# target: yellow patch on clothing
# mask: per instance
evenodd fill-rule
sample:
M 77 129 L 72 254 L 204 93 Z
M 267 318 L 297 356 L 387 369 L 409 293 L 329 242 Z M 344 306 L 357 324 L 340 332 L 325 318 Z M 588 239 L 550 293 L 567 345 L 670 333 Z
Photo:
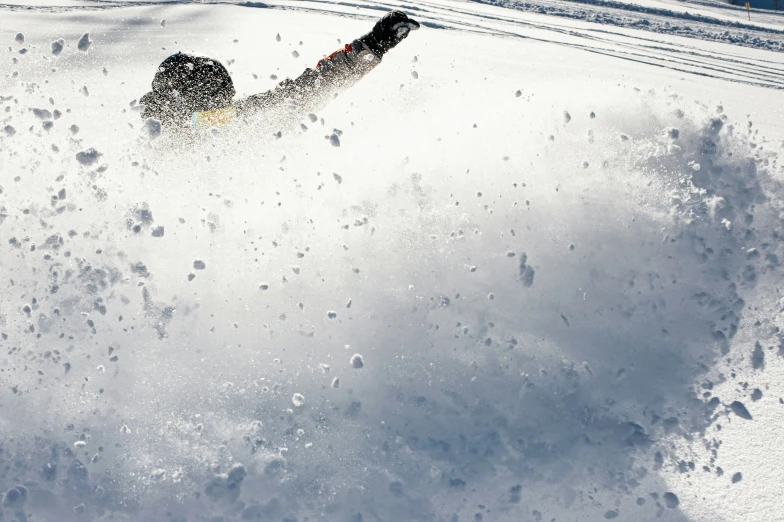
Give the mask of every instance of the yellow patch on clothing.
M 191 127 L 196 131 L 205 130 L 214 127 L 220 127 L 226 125 L 231 122 L 236 118 L 236 108 L 232 106 L 231 106 L 216 110 L 197 112 L 193 113 L 191 119 Z

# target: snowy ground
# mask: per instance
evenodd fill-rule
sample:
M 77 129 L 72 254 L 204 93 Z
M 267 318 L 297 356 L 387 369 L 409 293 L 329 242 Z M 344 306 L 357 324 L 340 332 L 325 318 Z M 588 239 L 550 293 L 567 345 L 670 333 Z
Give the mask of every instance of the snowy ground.
M 5 54 L 0 82 L 0 404 L 2 520 L 569 521 L 573 520 L 784 521 L 777 488 L 784 464 L 784 358 L 781 284 L 784 126 L 784 57 L 776 15 L 756 24 L 773 44 L 753 45 L 748 27 L 718 24 L 695 39 L 636 30 L 632 24 L 557 14 L 560 8 L 602 10 L 595 5 L 545 2 L 537 12 L 446 0 L 362 4 L 289 1 L 229 5 L 33 2 L 0 8 L 0 38 Z M 136 105 L 160 60 L 179 50 L 213 56 L 228 65 L 240 95 L 264 91 L 367 30 L 382 11 L 396 5 L 425 23 L 378 68 L 299 129 L 277 128 L 272 119 L 180 146 L 165 134 L 151 141 Z M 668 14 L 629 12 L 663 28 Z M 719 19 L 716 9 L 691 6 L 689 10 Z M 83 52 L 76 43 L 89 31 L 92 44 Z

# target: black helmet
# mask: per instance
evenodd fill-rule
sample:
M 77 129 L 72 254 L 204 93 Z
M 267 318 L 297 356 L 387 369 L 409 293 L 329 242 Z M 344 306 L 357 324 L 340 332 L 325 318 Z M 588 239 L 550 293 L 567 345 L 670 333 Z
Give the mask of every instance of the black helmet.
M 166 124 L 188 124 L 192 113 L 223 108 L 231 104 L 235 91 L 232 80 L 227 70 L 219 61 L 204 57 L 198 57 L 182 53 L 178 53 L 167 58 L 160 64 L 152 82 L 152 91 L 144 95 L 139 101 L 146 106 L 142 118 L 152 117 Z

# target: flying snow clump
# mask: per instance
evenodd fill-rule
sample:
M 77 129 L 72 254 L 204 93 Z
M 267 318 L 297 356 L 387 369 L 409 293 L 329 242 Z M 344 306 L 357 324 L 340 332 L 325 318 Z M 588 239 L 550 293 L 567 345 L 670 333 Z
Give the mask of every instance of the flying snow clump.
M 162 129 L 161 122 L 153 118 L 147 118 L 144 123 L 143 127 L 145 135 L 151 140 L 153 140 L 159 137 Z
M 354 354 L 350 359 L 350 363 L 352 367 L 352 368 L 357 369 L 363 368 L 364 367 L 364 363 L 363 358 L 360 354 Z
M 83 35 L 79 40 L 77 44 L 78 51 L 86 52 L 88 50 L 92 43 L 89 32 Z
M 64 47 L 65 43 L 63 39 L 60 39 L 51 43 L 51 50 L 52 54 L 56 56 L 60 54 L 62 51 Z
M 75 155 L 77 161 L 81 164 L 85 166 L 89 166 L 95 163 L 102 154 L 92 147 L 86 150 L 79 152 Z

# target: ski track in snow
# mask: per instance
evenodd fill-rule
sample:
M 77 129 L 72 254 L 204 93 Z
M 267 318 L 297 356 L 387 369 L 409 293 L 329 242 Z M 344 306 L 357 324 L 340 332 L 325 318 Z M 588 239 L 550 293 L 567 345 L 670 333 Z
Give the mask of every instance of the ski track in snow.
M 465 6 L 471 4 L 459 4 L 455 7 L 433 4 L 425 1 L 415 4 L 379 3 L 379 10 L 406 8 L 423 19 L 426 26 L 445 29 L 452 29 L 543 41 L 576 48 L 592 53 L 596 53 L 690 74 L 776 89 L 784 89 L 784 58 L 778 59 L 773 55 L 770 60 L 745 58 L 732 53 L 712 50 L 708 52 L 693 46 L 685 45 L 677 46 L 669 42 L 645 38 L 638 35 L 591 28 L 577 30 L 573 27 L 543 22 L 526 21 L 496 14 L 489 15 L 477 12 Z M 330 2 L 329 5 L 370 8 L 371 6 L 342 2 Z M 306 2 L 297 2 L 295 9 L 309 10 Z M 784 31 L 775 31 L 776 35 L 784 41 Z M 780 51 L 776 46 L 760 46 L 765 49 Z M 557 38 L 545 36 L 548 32 L 558 34 Z M 550 11 L 544 12 L 538 7 L 537 13 L 551 15 Z M 537 32 L 532 34 L 522 28 L 529 28 Z M 725 43 L 739 43 L 726 40 L 716 39 Z M 543 30 L 545 35 L 539 36 Z M 293 8 L 286 4 L 286 8 Z
M 770 95 L 774 111 L 784 82 L 784 57 L 746 42 L 733 46 L 594 25 L 469 3 L 443 2 L 354 4 L 301 1 L 198 6 L 141 2 L 4 9 L 27 26 L 1 29 L 12 71 L 0 79 L 0 364 L 0 453 L 3 520 L 186 521 L 273 520 L 384 521 L 658 520 L 688 522 L 778 519 L 776 488 L 764 489 L 766 466 L 754 466 L 731 452 L 776 457 L 776 426 L 781 424 L 784 321 L 779 285 L 784 243 L 781 155 L 784 132 L 765 138 L 754 123 L 763 106 L 753 99 L 746 119 L 744 97 Z M 277 128 L 275 118 L 182 142 L 139 116 L 137 100 L 159 58 L 177 46 L 213 49 L 229 66 L 241 91 L 289 73 L 293 48 L 304 57 L 334 41 L 333 35 L 367 30 L 368 22 L 391 7 L 403 7 L 426 25 L 359 85 L 296 130 Z M 713 93 L 695 102 L 677 93 L 680 74 Z M 584 60 L 594 65 L 591 78 L 569 73 Z M 713 102 L 717 91 L 730 99 L 734 113 Z M 329 15 L 329 31 L 314 22 Z M 614 64 L 630 76 L 605 72 Z M 269 56 L 259 56 L 258 34 Z
M 685 6 L 683 11 L 626 2 L 606 0 L 559 0 L 543 3 L 531 3 L 520 0 L 478 0 L 477 3 L 497 6 L 519 11 L 613 26 L 725 43 L 780 52 L 784 49 L 784 30 L 769 25 L 718 18 L 707 15 L 690 13 Z M 89 5 L 59 7 L 0 4 L 0 8 L 15 10 L 29 10 L 108 9 L 117 7 L 187 3 L 177 2 L 97 0 Z M 233 2 L 240 6 L 263 8 L 279 6 L 277 2 L 246 2 Z M 711 4 L 712 7 L 741 12 L 743 7 Z M 373 4 L 354 4 L 339 2 L 329 2 L 335 5 L 356 5 L 366 9 L 374 9 Z M 781 16 L 776 12 L 764 12 L 766 21 L 770 17 L 778 23 Z M 424 4 L 418 1 L 407 6 L 416 12 Z M 204 3 L 226 3 L 222 2 L 199 2 Z M 406 6 L 404 2 L 398 5 Z
M 784 30 L 776 29 L 632 4 L 594 0 L 579 3 L 596 8 L 586 13 L 574 7 L 574 2 L 561 2 L 551 5 L 501 1 L 480 2 L 544 16 L 541 20 L 529 20 L 478 11 L 469 3 L 435 4 L 425 1 L 414 4 L 378 2 L 374 4 L 343 2 L 321 2 L 317 0 L 292 2 L 243 2 L 235 5 L 248 8 L 290 9 L 306 11 L 329 12 L 336 6 L 384 11 L 394 8 L 402 8 L 418 15 L 430 28 L 453 29 L 545 41 L 676 71 L 688 74 L 776 89 L 784 89 L 784 58 L 752 59 L 729 52 L 715 50 L 707 51 L 687 44 L 679 45 L 653 38 L 643 38 L 639 33 L 595 28 L 594 24 L 635 29 L 779 52 L 784 51 Z M 64 12 L 72 9 L 93 10 L 113 9 L 134 6 L 159 6 L 160 2 L 101 2 L 95 5 L 62 8 L 0 5 L 0 9 Z M 577 29 L 573 26 L 545 21 L 554 15 L 591 23 Z M 688 20 L 691 26 L 674 25 L 669 20 Z M 641 16 L 636 19 L 629 19 L 637 14 Z M 370 19 L 365 13 L 361 18 Z M 555 38 L 547 33 L 556 33 Z
M 596 30 L 576 31 L 572 28 L 542 23 L 534 23 L 498 17 L 493 17 L 494 21 L 498 20 L 520 26 L 555 32 L 565 36 L 567 40 L 553 41 L 559 44 L 579 48 L 589 52 L 604 54 L 626 60 L 636 61 L 685 73 L 745 83 L 752 85 L 780 89 L 784 88 L 784 62 L 750 60 L 719 52 L 706 53 L 693 47 L 684 46 L 679 48 L 666 42 L 626 35 L 617 32 Z M 513 29 L 504 31 L 496 31 L 495 34 L 551 41 L 554 40 L 538 38 Z M 462 28 L 469 27 L 479 31 L 488 31 L 487 28 L 475 23 L 463 25 L 453 20 L 435 18 L 435 20 L 457 24 Z M 450 13 L 475 16 L 468 10 L 448 9 Z M 584 39 L 590 41 L 593 45 L 577 43 Z M 424 10 L 423 16 L 432 15 Z M 426 1 L 417 5 L 428 5 Z

